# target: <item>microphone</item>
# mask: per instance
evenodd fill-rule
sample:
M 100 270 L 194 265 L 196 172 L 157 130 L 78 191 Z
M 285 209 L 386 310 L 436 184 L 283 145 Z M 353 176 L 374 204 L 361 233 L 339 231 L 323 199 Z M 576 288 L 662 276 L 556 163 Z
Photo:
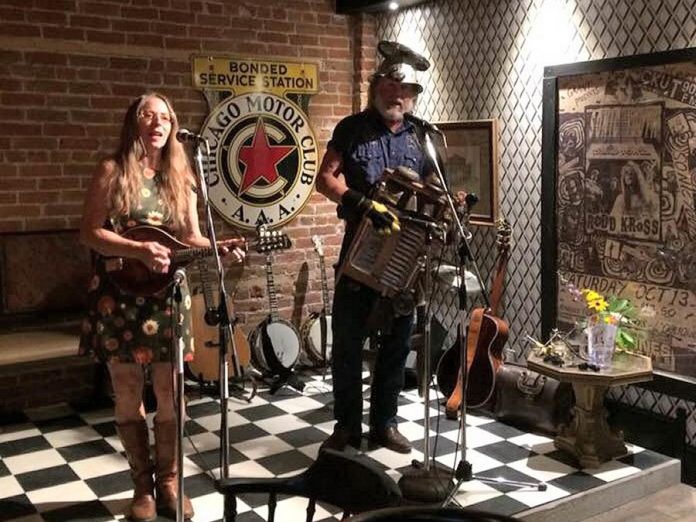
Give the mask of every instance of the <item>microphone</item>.
M 437 127 L 433 124 L 423 119 L 416 116 L 411 113 L 404 113 L 404 119 L 422 127 L 427 131 L 441 135 L 444 133 Z
M 173 279 L 174 283 L 177 285 L 182 285 L 186 278 L 186 273 L 184 268 L 179 268 L 174 272 Z
M 184 128 L 177 131 L 176 136 L 177 140 L 182 143 L 190 142 L 195 143 L 206 142 L 207 140 L 199 134 L 196 134 Z

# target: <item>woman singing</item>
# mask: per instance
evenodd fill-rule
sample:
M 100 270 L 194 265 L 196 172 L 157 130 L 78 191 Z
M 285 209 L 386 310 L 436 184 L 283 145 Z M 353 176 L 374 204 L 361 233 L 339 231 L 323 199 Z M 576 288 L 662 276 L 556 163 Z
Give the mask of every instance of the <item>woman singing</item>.
M 81 353 L 92 354 L 107 364 L 113 387 L 117 430 L 127 455 L 135 488 L 130 510 L 131 520 L 150 521 L 157 517 L 157 510 L 164 516 L 175 517 L 177 487 L 175 390 L 174 369 L 171 364 L 172 340 L 176 319 L 181 325 L 185 361 L 193 357 L 190 310 L 191 302 L 186 285 L 182 285 L 181 317 L 175 317 L 171 289 L 167 288 L 154 296 L 142 296 L 123 293 L 109 280 L 103 258 L 110 256 L 137 259 L 156 274 L 170 271 L 170 249 L 156 241 L 133 241 L 120 235 L 131 227 L 144 224 L 162 228 L 184 243 L 196 247 L 209 247 L 210 243 L 201 233 L 198 220 L 196 186 L 183 146 L 176 139 L 178 121 L 171 104 L 164 95 L 149 92 L 134 100 L 126 112 L 116 152 L 99 164 L 86 196 L 80 238 L 96 255 L 96 269 L 89 287 L 89 313 L 84 322 L 80 349 Z M 157 407 L 154 423 L 155 447 L 153 462 L 150 454 L 148 432 L 142 398 L 145 366 L 149 366 Z M 220 242 L 223 253 L 229 253 L 240 263 L 244 258 L 244 239 L 233 239 Z M 184 497 L 184 517 L 192 518 L 193 510 L 190 500 Z

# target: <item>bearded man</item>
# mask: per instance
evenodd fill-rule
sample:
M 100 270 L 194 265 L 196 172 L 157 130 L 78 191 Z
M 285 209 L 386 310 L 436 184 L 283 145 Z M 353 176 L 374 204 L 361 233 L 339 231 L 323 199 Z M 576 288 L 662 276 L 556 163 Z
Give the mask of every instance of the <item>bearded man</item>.
M 378 231 L 385 234 L 399 230 L 399 219 L 382 204 L 372 200 L 369 196 L 387 168 L 405 167 L 417 173 L 423 180 L 426 176 L 426 160 L 421 142 L 424 131 L 408 119 L 422 90 L 416 79 L 416 71 L 425 71 L 429 66 L 429 61 L 401 44 L 382 41 L 377 48 L 385 58 L 370 81 L 368 108 L 339 122 L 327 147 L 316 183 L 318 191 L 338 204 L 338 216 L 345 220 L 345 232 L 338 264 L 342 263 L 363 217 L 367 216 Z M 336 283 L 332 314 L 332 367 L 335 425 L 333 433 L 321 446 L 341 451 L 349 445 L 359 449 L 362 435 L 362 353 L 365 340 L 370 333 L 368 325 L 381 296 L 376 291 L 344 275 Z M 404 383 L 404 371 L 414 319 L 413 312 L 402 315 L 392 313 L 380 327 L 381 341 L 377 352 L 372 378 L 369 423 L 369 442 L 402 453 L 408 453 L 412 450 L 411 442 L 398 431 L 396 414 L 398 397 Z

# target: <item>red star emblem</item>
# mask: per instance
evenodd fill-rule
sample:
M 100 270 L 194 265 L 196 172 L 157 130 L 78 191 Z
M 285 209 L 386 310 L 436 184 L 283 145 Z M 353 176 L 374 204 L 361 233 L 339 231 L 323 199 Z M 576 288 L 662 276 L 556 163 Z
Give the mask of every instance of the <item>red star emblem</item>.
M 262 118 L 258 118 L 254 134 L 251 145 L 241 147 L 238 155 L 239 159 L 246 167 L 243 176 L 242 182 L 239 191 L 239 195 L 243 194 L 261 178 L 270 184 L 274 182 L 278 179 L 279 175 L 276 165 L 296 148 L 294 146 L 272 145 L 269 144 Z

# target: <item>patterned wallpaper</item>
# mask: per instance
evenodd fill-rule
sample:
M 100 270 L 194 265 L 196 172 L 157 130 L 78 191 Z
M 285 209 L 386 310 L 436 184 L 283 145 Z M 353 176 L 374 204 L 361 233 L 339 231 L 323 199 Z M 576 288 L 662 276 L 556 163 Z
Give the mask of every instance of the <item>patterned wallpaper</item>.
M 377 26 L 378 39 L 397 40 L 428 56 L 433 65 L 422 77 L 425 89 L 419 100 L 416 113 L 434 122 L 499 118 L 500 179 L 499 188 L 500 211 L 513 225 L 511 258 L 508 267 L 504 316 L 511 322 L 510 356 L 520 356 L 528 348 L 523 341 L 525 334 L 538 336 L 540 332 L 540 230 L 542 83 L 544 66 L 696 46 L 696 3 L 690 0 L 438 0 L 397 13 L 380 15 Z M 696 445 L 696 405 L 631 386 L 612 391 L 613 395 L 628 403 L 673 417 L 678 406 L 686 407 L 689 415 L 687 428 L 689 444 Z M 485 277 L 490 273 L 495 257 L 495 233 L 491 227 L 473 227 L 472 251 Z M 447 292 L 439 313 L 446 315 L 445 324 L 453 319 L 452 300 Z

